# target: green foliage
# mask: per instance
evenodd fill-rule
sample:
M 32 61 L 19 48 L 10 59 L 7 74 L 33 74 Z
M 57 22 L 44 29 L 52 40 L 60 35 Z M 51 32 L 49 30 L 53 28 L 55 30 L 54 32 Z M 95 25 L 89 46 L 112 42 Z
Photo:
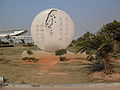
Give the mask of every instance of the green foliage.
M 76 43 L 76 47 L 79 46 L 80 46 L 79 50 L 77 50 L 77 54 L 80 50 L 81 53 L 86 52 L 87 54 L 92 53 L 95 51 L 92 49 L 91 51 L 91 47 L 92 48 L 97 49 L 93 46 L 97 44 L 93 42 L 92 43 L 92 39 L 96 36 L 95 35 L 89 32 L 88 32 L 86 33 L 81 37 L 77 39 Z
M 34 62 L 38 61 L 38 59 L 31 57 L 25 57 L 21 59 L 27 62 Z
M 83 52 L 86 52 L 87 54 L 93 54 L 98 46 L 99 43 L 99 38 L 95 37 L 95 35 L 87 32 L 86 34 L 83 35 L 82 37 L 78 38 L 78 41 L 77 41 L 78 43 L 76 43 L 76 46 L 80 46 L 80 48 L 77 51 L 76 53 L 80 52 L 83 53 Z M 96 42 L 93 42 L 94 39 Z M 98 42 L 96 43 L 96 42 Z M 96 46 L 96 47 L 95 47 Z
M 12 47 L 14 46 L 8 43 L 9 42 L 0 41 L 0 47 Z
M 56 57 L 58 54 L 60 56 L 66 54 L 67 53 L 66 49 L 62 49 L 55 51 L 55 53 Z
M 91 55 L 90 55 L 86 57 L 86 60 L 91 61 L 95 60 L 95 57 Z
M 60 61 L 66 61 L 68 59 L 65 57 L 60 57 L 60 59 L 59 57 Z
M 32 55 L 33 53 L 31 50 L 27 50 L 27 54 Z
M 0 44 L 0 47 L 15 47 L 13 45 L 9 44 Z
M 92 34 L 88 32 L 82 36 L 83 37 L 78 38 L 78 40 L 76 44 L 76 46 L 80 46 L 80 47 L 77 51 L 76 53 L 81 52 L 81 53 L 86 52 L 86 54 L 90 55 L 86 58 L 89 60 L 90 58 L 90 60 L 94 60 L 94 59 L 98 61 L 103 61 L 102 65 L 103 63 L 104 65 L 104 69 L 106 74 L 110 74 L 111 72 L 110 65 L 110 61 L 108 57 L 109 57 L 111 53 L 114 53 L 114 55 L 117 51 L 117 53 L 120 52 L 120 46 L 119 48 L 120 44 L 120 22 L 114 21 L 111 23 L 109 23 L 103 26 L 100 31 L 96 34 Z
M 22 45 L 25 47 L 30 47 L 35 46 L 31 43 L 27 43 L 27 44 Z
M 110 35 L 108 36 L 112 36 L 110 37 L 117 41 L 120 41 L 120 22 L 119 22 L 115 20 L 114 21 L 105 25 L 101 28 L 100 33 L 105 34 L 106 33 Z
M 100 35 L 102 35 L 107 38 L 111 39 L 111 43 L 113 43 L 113 54 L 115 54 L 120 53 L 120 22 L 114 20 L 114 21 L 103 26 L 99 32 L 97 33 Z
M 71 44 L 68 46 L 73 46 L 73 48 L 76 44 L 76 40 L 72 40 Z
M 27 43 L 28 47 L 35 46 L 31 43 Z
M 60 57 L 63 55 L 67 53 L 66 49 L 62 49 L 55 51 L 55 53 L 56 56 L 61 56 L 59 57 L 60 61 L 64 61 L 67 60 L 66 57 Z
M 22 58 L 22 60 L 28 60 L 29 58 L 30 57 L 26 57 Z

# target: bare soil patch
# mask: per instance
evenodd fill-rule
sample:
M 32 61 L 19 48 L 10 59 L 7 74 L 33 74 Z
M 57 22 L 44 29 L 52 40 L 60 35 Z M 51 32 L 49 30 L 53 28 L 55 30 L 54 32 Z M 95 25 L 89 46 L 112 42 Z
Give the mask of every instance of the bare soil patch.
M 52 59 L 48 58 L 42 58 L 44 59 L 39 59 L 38 63 L 39 62 L 45 64 L 39 68 L 41 69 L 39 70 L 49 70 L 53 68 L 54 68 L 54 64 L 58 63 L 58 59 L 56 58 L 50 58 Z
M 50 75 L 67 75 L 69 73 L 50 73 Z

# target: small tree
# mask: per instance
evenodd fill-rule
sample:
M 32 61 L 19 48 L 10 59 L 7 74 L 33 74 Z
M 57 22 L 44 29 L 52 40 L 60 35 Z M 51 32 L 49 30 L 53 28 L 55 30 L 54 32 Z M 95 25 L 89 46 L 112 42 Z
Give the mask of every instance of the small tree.
M 25 57 L 21 59 L 28 62 L 35 62 L 39 60 L 35 58 L 30 55 L 34 54 L 31 50 L 27 50 L 27 54 L 31 56 L 29 57 Z
M 66 49 L 62 49 L 55 51 L 55 55 L 58 56 L 59 56 L 61 57 L 59 57 L 60 61 L 64 61 L 66 58 L 67 57 L 62 57 L 62 55 L 66 54 L 67 53 Z

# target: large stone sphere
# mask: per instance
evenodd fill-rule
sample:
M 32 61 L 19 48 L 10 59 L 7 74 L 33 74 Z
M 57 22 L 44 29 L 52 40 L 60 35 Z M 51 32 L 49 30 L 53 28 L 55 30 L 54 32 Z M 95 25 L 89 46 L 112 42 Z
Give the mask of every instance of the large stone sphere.
M 67 48 L 73 39 L 75 31 L 74 24 L 71 18 L 68 14 L 63 11 L 62 10 L 53 8 L 54 9 L 48 9 L 41 12 L 35 17 L 32 23 L 31 28 L 31 32 L 32 38 L 34 42 L 34 44 L 38 46 L 41 49 L 48 52 L 55 52 L 56 50 L 63 49 Z

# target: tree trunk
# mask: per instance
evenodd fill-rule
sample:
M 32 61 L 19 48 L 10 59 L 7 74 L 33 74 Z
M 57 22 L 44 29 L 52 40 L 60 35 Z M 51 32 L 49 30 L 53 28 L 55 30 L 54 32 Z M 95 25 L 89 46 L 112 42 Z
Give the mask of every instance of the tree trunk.
M 107 58 L 105 58 L 104 63 L 104 72 L 106 75 L 111 74 L 112 74 L 112 71 L 110 65 L 110 60 Z

